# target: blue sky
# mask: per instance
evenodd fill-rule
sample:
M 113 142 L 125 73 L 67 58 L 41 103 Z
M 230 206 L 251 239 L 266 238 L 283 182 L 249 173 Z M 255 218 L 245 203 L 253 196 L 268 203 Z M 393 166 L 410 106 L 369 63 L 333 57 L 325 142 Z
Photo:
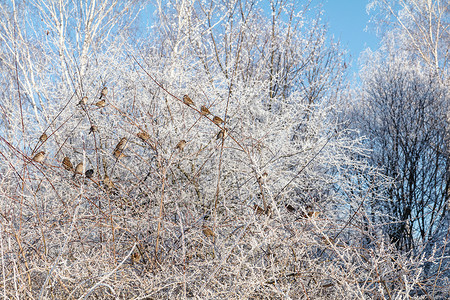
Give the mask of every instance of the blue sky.
M 352 70 L 356 72 L 358 69 L 358 59 L 360 52 L 369 47 L 373 50 L 377 49 L 378 45 L 378 39 L 373 31 L 373 30 L 366 31 L 364 30 L 368 23 L 370 17 L 366 11 L 367 0 L 323 0 L 324 17 L 324 21 L 328 23 L 329 27 L 329 33 L 341 41 L 343 47 L 347 48 L 352 58 Z

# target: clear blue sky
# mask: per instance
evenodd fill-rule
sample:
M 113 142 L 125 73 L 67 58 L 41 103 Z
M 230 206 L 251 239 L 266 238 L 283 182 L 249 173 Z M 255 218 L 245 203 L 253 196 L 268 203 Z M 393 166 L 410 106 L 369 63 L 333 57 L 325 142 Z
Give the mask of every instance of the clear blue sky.
M 352 58 L 352 70 L 356 72 L 358 69 L 358 58 L 361 52 L 368 47 L 374 50 L 378 48 L 378 39 L 373 31 L 364 31 L 367 25 L 370 17 L 366 11 L 366 6 L 369 0 L 323 0 L 324 17 L 324 21 L 328 23 L 329 27 L 329 33 L 333 35 L 336 39 L 340 39 L 342 47 L 347 48 Z

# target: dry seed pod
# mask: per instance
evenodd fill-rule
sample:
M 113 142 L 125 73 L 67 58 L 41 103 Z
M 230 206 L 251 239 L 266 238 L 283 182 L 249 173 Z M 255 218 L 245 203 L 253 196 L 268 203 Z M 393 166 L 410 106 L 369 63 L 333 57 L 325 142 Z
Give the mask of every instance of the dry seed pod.
M 34 155 L 35 156 L 31 159 L 34 161 L 37 162 L 42 162 L 44 160 L 45 156 L 45 152 L 43 151 L 40 152 Z
M 63 161 L 62 163 L 64 168 L 69 171 L 73 171 L 73 166 L 69 158 L 70 157 L 64 157 Z
M 184 95 L 183 98 L 183 102 L 189 106 L 195 106 L 194 102 L 193 101 L 188 95 Z

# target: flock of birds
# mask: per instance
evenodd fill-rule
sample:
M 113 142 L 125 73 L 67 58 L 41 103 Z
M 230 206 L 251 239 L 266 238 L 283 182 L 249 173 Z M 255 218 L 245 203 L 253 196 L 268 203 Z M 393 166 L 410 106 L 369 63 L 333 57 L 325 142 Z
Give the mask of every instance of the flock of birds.
M 74 177 L 77 175 L 84 175 L 88 178 L 92 178 L 95 170 L 91 169 L 84 171 L 84 165 L 82 161 L 74 167 L 69 157 L 63 157 L 62 164 L 63 168 L 74 173 Z M 127 138 L 123 137 L 116 146 L 113 152 L 113 156 L 118 160 L 126 156 L 123 152 L 127 144 Z M 107 106 L 106 99 L 108 89 L 106 86 L 102 88 L 99 99 L 96 103 L 92 104 L 100 108 Z M 45 158 L 45 151 L 41 151 L 32 156 L 32 161 L 39 163 L 43 162 Z M 150 135 L 146 131 L 137 132 L 137 137 L 146 142 L 150 139 Z M 195 106 L 194 102 L 187 94 L 182 97 L 183 103 L 189 106 Z M 216 136 L 216 139 L 224 139 L 227 135 L 228 131 L 224 126 Z M 177 144 L 175 148 L 177 150 L 183 151 L 187 143 L 187 140 L 180 140 Z M 202 105 L 200 109 L 200 112 L 202 116 L 213 115 L 206 106 Z M 225 124 L 224 120 L 218 116 L 214 116 L 211 121 L 217 125 Z M 85 96 L 77 104 L 83 107 L 87 105 L 89 97 Z M 47 134 L 43 133 L 39 139 L 43 144 L 48 138 Z M 98 126 L 92 125 L 90 128 L 89 133 L 98 132 Z M 104 182 L 107 186 L 110 181 L 105 173 Z

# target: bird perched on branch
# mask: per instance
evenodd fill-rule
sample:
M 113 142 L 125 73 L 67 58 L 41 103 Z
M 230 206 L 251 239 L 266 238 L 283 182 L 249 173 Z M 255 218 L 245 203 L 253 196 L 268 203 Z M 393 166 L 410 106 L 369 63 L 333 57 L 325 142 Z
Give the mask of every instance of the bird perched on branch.
M 180 149 L 178 150 L 183 151 L 185 146 L 186 146 L 186 143 L 188 143 L 184 140 L 180 140 L 182 141 L 179 141 L 175 148 L 176 149 Z
M 220 125 L 221 124 L 225 122 L 220 118 L 221 117 L 216 116 L 214 116 L 213 121 L 216 125 Z
M 85 176 L 88 178 L 92 178 L 93 177 L 94 171 L 93 169 L 90 169 L 85 172 Z
M 81 163 L 78 163 L 75 169 L 74 176 L 74 177 L 78 174 L 82 175 L 84 172 L 84 166 L 83 162 L 79 162 Z
M 108 92 L 108 90 L 106 86 L 101 90 L 101 94 L 99 98 L 100 99 L 105 98 Z
M 78 105 L 83 106 L 85 106 L 86 105 L 88 101 L 88 98 L 89 97 L 85 96 L 79 101 Z
M 225 128 L 221 129 L 223 130 L 220 130 L 216 137 L 216 139 L 223 139 L 227 136 L 228 132 L 229 131 Z
M 188 95 L 184 95 L 183 98 L 183 102 L 189 106 L 195 106 L 194 102 L 193 101 Z
M 125 153 L 124 155 L 122 151 L 123 150 L 119 150 L 117 149 L 115 150 L 114 150 L 113 154 L 116 159 L 120 159 L 126 157 Z
M 48 138 L 47 134 L 45 133 L 43 133 L 40 137 L 39 139 L 42 143 L 46 141 Z
M 104 186 L 108 189 L 110 189 L 114 188 L 114 183 L 110 180 L 109 176 L 105 174 L 103 181 Z
M 146 141 L 150 138 L 149 134 L 145 131 L 140 131 L 142 132 L 137 133 L 137 137 L 141 139 L 141 140 L 145 142 Z
M 203 105 L 201 107 L 201 114 L 207 116 L 205 115 L 210 115 L 211 113 L 207 107 Z
M 207 237 L 215 237 L 215 234 L 208 226 L 204 225 L 202 227 L 203 234 Z
M 73 166 L 69 158 L 70 157 L 64 157 L 63 161 L 62 162 L 64 168 L 69 171 L 73 171 Z
M 39 152 L 33 156 L 32 160 L 36 162 L 41 162 L 43 161 L 45 157 L 45 152 L 43 151 L 41 151 Z
M 89 134 L 93 133 L 94 132 L 98 132 L 98 126 L 94 125 L 93 124 L 90 128 Z
M 257 213 L 255 214 L 260 215 L 264 214 L 264 209 L 262 209 L 259 205 L 255 204 L 254 203 L 254 207 L 253 210 Z
M 103 99 L 99 101 L 94 104 L 96 106 L 100 108 L 102 108 L 106 106 L 106 101 Z
M 118 143 L 115 148 L 115 151 L 121 151 L 125 149 L 127 141 L 127 138 L 123 137 Z

